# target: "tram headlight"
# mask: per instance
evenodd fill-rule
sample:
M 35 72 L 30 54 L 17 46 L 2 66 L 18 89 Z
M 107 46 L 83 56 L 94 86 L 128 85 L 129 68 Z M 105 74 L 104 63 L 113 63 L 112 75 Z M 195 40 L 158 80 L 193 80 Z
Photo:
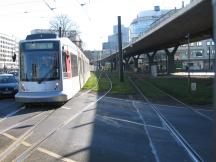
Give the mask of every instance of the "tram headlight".
M 60 86 L 59 88 L 59 84 L 58 81 L 55 85 L 55 90 L 59 90 Z
M 20 86 L 20 91 L 25 91 L 25 88 L 23 82 Z

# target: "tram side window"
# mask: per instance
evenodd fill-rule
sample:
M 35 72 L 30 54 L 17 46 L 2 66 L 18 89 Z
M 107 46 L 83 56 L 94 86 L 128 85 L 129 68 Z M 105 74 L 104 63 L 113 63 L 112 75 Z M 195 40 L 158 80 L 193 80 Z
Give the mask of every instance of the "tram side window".
M 71 54 L 71 63 L 72 73 L 72 77 L 78 76 L 78 67 L 77 60 L 77 56 L 73 54 Z
M 67 73 L 66 60 L 66 52 L 62 52 L 62 61 L 63 73 L 64 77 L 67 77 Z

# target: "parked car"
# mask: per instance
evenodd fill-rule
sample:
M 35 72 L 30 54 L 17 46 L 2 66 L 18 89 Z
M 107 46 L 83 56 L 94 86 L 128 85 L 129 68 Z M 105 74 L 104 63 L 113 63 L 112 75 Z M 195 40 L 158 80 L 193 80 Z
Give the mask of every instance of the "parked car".
M 18 91 L 18 82 L 13 74 L 0 74 L 0 96 L 11 96 L 15 97 L 14 96 Z

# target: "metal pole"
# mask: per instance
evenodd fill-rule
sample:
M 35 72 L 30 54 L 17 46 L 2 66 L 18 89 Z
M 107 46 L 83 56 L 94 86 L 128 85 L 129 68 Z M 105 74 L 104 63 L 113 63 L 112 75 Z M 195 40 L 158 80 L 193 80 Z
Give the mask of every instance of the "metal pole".
M 118 38 L 119 52 L 119 72 L 120 82 L 123 82 L 124 81 L 123 68 L 123 63 L 122 48 L 122 40 L 121 25 L 121 16 L 118 16 Z
M 209 70 L 211 70 L 210 59 L 211 55 L 210 57 L 211 53 L 211 49 L 209 44 Z
M 97 70 L 99 70 L 99 60 L 98 62 L 99 57 L 98 56 L 98 51 L 97 53 Z
M 186 37 L 187 37 L 188 49 L 188 90 L 190 94 L 191 91 L 191 84 L 190 71 L 190 34 L 188 33 Z
M 62 31 L 60 26 L 59 29 L 59 37 L 62 37 Z
M 212 0 L 213 14 L 213 35 L 214 33 L 213 37 L 214 43 L 215 48 L 213 49 L 216 49 L 216 43 L 215 45 L 216 41 L 216 0 Z M 214 75 L 215 76 L 214 79 L 214 100 L 213 98 L 214 102 L 214 116 L 215 120 L 214 121 L 214 126 L 216 123 L 216 76 Z M 216 129 L 214 129 L 214 139 L 213 144 L 214 142 L 213 148 L 214 146 L 214 151 L 216 151 Z M 216 73 L 216 65 L 215 63 L 216 55 L 214 55 L 213 64 L 214 73 Z M 212 161 L 216 161 L 216 154 L 214 154 L 214 160 Z

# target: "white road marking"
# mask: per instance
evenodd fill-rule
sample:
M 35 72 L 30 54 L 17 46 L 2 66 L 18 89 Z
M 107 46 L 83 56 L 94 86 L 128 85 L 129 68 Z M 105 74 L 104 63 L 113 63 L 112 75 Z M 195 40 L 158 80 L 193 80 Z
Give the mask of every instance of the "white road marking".
M 72 108 L 63 106 L 61 108 L 70 110 Z
M 149 140 L 149 143 L 152 150 L 153 155 L 154 153 L 155 159 L 156 161 L 159 162 L 160 162 L 159 157 L 157 153 L 156 149 L 154 145 L 149 132 L 146 126 L 146 123 L 143 117 L 140 112 L 138 107 L 136 106 L 135 102 L 132 102 L 133 107 L 136 111 L 139 117 L 143 123 L 143 127 L 146 133 Z
M 22 110 L 26 108 L 24 106 L 20 108 L 19 109 L 12 112 L 8 114 L 4 117 L 1 119 L 0 120 L 1 123 L 2 121 L 7 119 L 8 117 L 12 116 Z
M 102 116 L 102 117 L 114 120 L 118 121 L 125 122 L 132 124 L 138 125 L 141 126 L 145 126 L 154 128 L 159 129 L 168 130 L 165 128 L 161 127 L 152 125 L 146 124 L 141 123 L 132 121 L 119 118 L 117 118 L 106 116 Z
M 189 144 L 183 137 L 175 128 L 163 115 L 158 109 L 157 111 L 157 107 L 149 101 L 149 100 L 137 86 L 134 82 L 130 79 L 131 82 L 140 94 L 147 102 L 152 109 L 158 116 L 168 129 L 178 143 L 180 143 L 185 149 L 189 155 L 192 159 L 192 160 L 196 162 L 203 161 L 203 160 L 199 155 Z M 138 108 L 137 110 L 139 110 Z
M 13 160 L 17 162 L 21 162 L 23 161 L 27 158 L 33 153 L 35 149 L 37 149 L 39 145 L 43 142 L 49 137 L 53 134 L 60 129 L 64 127 L 68 124 L 73 120 L 83 113 L 85 111 L 95 104 L 104 97 L 111 91 L 112 87 L 112 83 L 109 77 L 107 76 L 110 82 L 110 88 L 105 94 L 100 97 L 95 101 L 91 103 L 85 107 L 79 112 L 64 122 L 60 124 L 57 128 L 51 131 L 44 137 L 42 138 L 44 139 L 39 140 L 34 144 L 26 150 L 20 155 L 15 159 Z
M 65 162 L 77 162 L 71 159 L 67 158 L 66 158 L 60 155 L 48 150 L 41 147 L 40 147 L 36 149 L 38 150 L 38 151 L 42 153 L 46 154 L 57 159 L 59 159 Z M 7 137 L 12 140 L 16 141 L 17 139 L 17 138 L 7 133 L 3 133 L 4 136 Z M 27 147 L 29 147 L 33 145 L 27 142 L 23 141 L 22 140 L 22 144 Z
M 134 100 L 124 99 L 111 97 L 107 97 L 106 95 L 105 100 L 106 98 L 109 99 L 119 101 L 123 101 L 132 102 Z
M 35 118 L 44 114 L 45 113 L 40 113 L 36 115 L 26 119 L 22 121 L 8 127 L 2 130 L 0 128 L 0 134 L 4 133 L 9 130 L 14 128 L 21 124 L 27 122 L 25 121 L 31 120 Z
M 187 108 L 188 108 L 193 111 L 193 112 L 198 114 L 209 120 L 213 122 L 213 119 L 206 115 L 200 112 L 188 105 L 184 103 L 178 99 L 173 96 L 162 90 L 150 83 L 147 84 L 149 84 L 156 88 L 157 90 L 164 94 L 165 94 L 171 98 L 179 103 L 180 103 L 186 107 Z
M 162 104 L 155 104 L 153 105 L 164 107 L 172 107 L 181 109 L 182 108 L 187 108 L 183 106 L 170 105 Z M 215 110 L 201 108 L 196 108 L 192 107 L 190 108 L 200 111 L 198 110 L 203 111 L 213 111 Z

